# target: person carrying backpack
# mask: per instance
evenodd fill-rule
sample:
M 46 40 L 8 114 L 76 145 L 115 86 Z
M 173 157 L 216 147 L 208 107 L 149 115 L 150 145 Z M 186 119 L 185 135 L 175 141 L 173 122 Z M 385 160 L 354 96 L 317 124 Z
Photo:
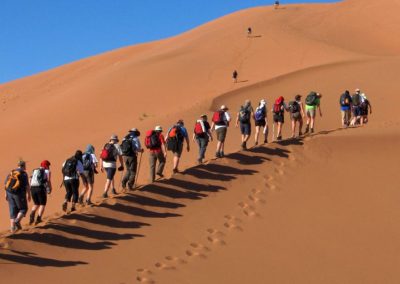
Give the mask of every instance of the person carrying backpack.
M 289 107 L 290 115 L 292 123 L 292 138 L 295 138 L 296 126 L 297 123 L 299 123 L 299 136 L 303 135 L 302 134 L 303 119 L 305 115 L 304 112 L 303 104 L 301 101 L 301 95 L 296 95 L 294 101 L 289 102 Z
M 101 153 L 100 158 L 101 172 L 106 172 L 107 179 L 105 184 L 104 191 L 102 197 L 107 199 L 108 195 L 108 191 L 112 185 L 112 194 L 116 195 L 117 193 L 115 189 L 115 185 L 114 178 L 117 170 L 122 172 L 124 169 L 122 155 L 122 151 L 118 143 L 119 140 L 117 135 L 113 134 L 110 138 L 109 142 L 105 144 Z M 117 160 L 119 160 L 120 165 L 117 169 Z
M 197 142 L 197 143 L 199 147 L 199 156 L 197 160 L 198 164 L 202 164 L 205 157 L 205 154 L 208 144 L 210 140 L 212 141 L 213 139 L 211 131 L 211 127 L 207 120 L 207 116 L 208 115 L 204 114 L 199 117 L 201 118 L 197 120 L 195 124 L 193 135 L 193 142 Z
M 167 154 L 165 143 L 165 139 L 161 132 L 163 131 L 161 126 L 157 126 L 152 130 L 147 131 L 145 140 L 145 144 L 146 148 L 148 148 L 150 152 L 149 156 L 150 176 L 150 182 L 154 182 L 156 175 L 162 178 L 164 177 L 163 172 L 165 166 Z M 159 162 L 156 173 L 156 167 L 157 160 Z
M 234 83 L 237 83 L 238 81 L 237 82 L 238 74 L 237 70 L 234 70 L 232 74 L 232 78 Z
M 276 99 L 272 109 L 274 126 L 276 126 L 277 130 L 276 137 L 277 142 L 282 140 L 282 127 L 284 123 L 284 111 L 289 109 L 284 101 L 284 97 L 282 96 L 281 96 Z
M 139 138 L 140 136 L 140 132 L 137 128 L 132 128 L 122 141 L 121 146 L 122 154 L 125 167 L 126 171 L 124 176 L 122 180 L 122 187 L 125 192 L 127 185 L 129 190 L 133 190 L 134 188 L 135 180 L 137 171 L 138 161 L 138 153 L 142 153 L 143 151 Z
M 173 172 L 174 174 L 179 172 L 178 168 L 181 155 L 183 151 L 183 145 L 185 140 L 187 148 L 186 146 L 188 153 L 190 150 L 190 144 L 187 130 L 184 126 L 184 122 L 181 118 L 177 123 L 168 130 L 166 141 L 167 147 L 168 150 L 172 151 L 173 155 Z
M 82 206 L 84 203 L 84 198 L 85 194 L 87 194 L 85 202 L 87 206 L 92 204 L 91 199 L 93 191 L 94 185 L 94 177 L 97 173 L 98 161 L 95 155 L 95 149 L 90 143 L 87 147 L 85 152 L 82 157 L 84 171 L 82 177 L 84 186 L 82 191 L 79 197 L 78 201 Z
M 228 112 L 228 108 L 224 105 L 222 105 L 219 111 L 214 112 L 212 120 L 211 128 L 211 132 L 214 129 L 216 133 L 217 139 L 217 147 L 215 156 L 216 158 L 220 158 L 224 157 L 224 146 L 227 133 L 227 129 L 228 129 L 231 118 Z
M 352 108 L 351 106 L 353 117 L 350 123 L 350 125 L 354 126 L 361 123 L 361 100 L 360 89 L 356 88 L 355 93 L 351 96 L 352 104 Z
M 257 147 L 258 143 L 258 140 L 261 127 L 263 127 L 264 142 L 262 143 L 268 143 L 268 128 L 267 115 L 266 100 L 262 99 L 259 104 L 259 105 L 256 109 L 254 114 L 255 126 L 255 132 L 256 130 L 255 137 L 255 144 Z
M 322 117 L 321 103 L 320 101 L 322 97 L 322 94 L 315 92 L 310 92 L 310 93 L 306 98 L 305 102 L 306 106 L 305 105 L 307 119 L 305 133 L 314 133 L 314 129 L 316 113 L 317 109 L 318 109 L 320 117 Z
M 340 101 L 339 99 L 341 114 L 342 126 L 343 128 L 347 128 L 350 124 L 351 115 L 351 111 L 352 99 L 348 90 L 346 90 L 340 97 Z
M 77 209 L 75 206 L 79 199 L 79 187 L 80 183 L 79 179 L 82 178 L 83 180 L 84 167 L 83 169 L 82 158 L 83 154 L 81 150 L 77 150 L 74 156 L 70 157 L 64 162 L 62 167 L 63 181 L 66 191 L 65 199 L 62 205 L 62 210 L 67 213 L 68 203 L 72 201 L 71 212 L 73 212 Z
M 47 194 L 50 194 L 52 190 L 51 176 L 50 167 L 51 163 L 47 160 L 41 161 L 41 163 L 39 168 L 33 170 L 31 179 L 30 183 L 30 187 L 32 200 L 34 204 L 31 210 L 29 221 L 30 226 L 34 223 L 34 221 L 36 225 L 42 222 L 42 217 L 44 213 L 47 202 Z M 35 216 L 37 210 L 38 214 L 36 221 L 35 220 Z
M 361 95 L 361 106 L 360 104 L 361 112 L 361 125 L 368 123 L 368 114 L 372 114 L 372 106 L 364 93 L 362 94 Z
M 250 100 L 246 100 L 244 105 L 242 106 L 241 106 L 236 118 L 236 128 L 238 127 L 240 122 L 241 140 L 242 144 L 241 145 L 241 149 L 246 151 L 247 147 L 247 141 L 249 140 L 251 133 L 251 118 L 254 117 L 254 111 Z
M 251 37 L 252 33 L 252 28 L 250 27 L 248 27 L 247 32 L 247 36 L 250 37 Z
M 28 208 L 27 202 L 31 200 L 31 192 L 30 192 L 28 175 L 26 172 L 26 165 L 25 161 L 18 161 L 18 168 L 12 170 L 10 174 L 6 177 L 5 184 L 5 197 L 9 205 L 11 232 L 12 233 L 22 229 L 21 222 L 22 218 L 26 215 Z

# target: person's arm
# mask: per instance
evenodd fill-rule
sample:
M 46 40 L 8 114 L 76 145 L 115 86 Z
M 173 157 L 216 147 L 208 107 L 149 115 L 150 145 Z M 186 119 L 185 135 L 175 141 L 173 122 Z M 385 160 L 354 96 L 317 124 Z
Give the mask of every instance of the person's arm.
M 31 200 L 31 194 L 29 180 L 27 175 L 26 180 L 27 183 L 26 187 L 27 199 L 29 203 Z
M 49 193 L 52 192 L 52 186 L 51 177 L 51 173 L 49 170 L 48 175 L 48 180 L 47 184 L 49 191 Z
M 187 150 L 189 153 L 190 149 L 190 142 L 188 133 L 186 127 L 184 131 L 185 133 L 185 138 L 187 146 Z
M 118 158 L 120 163 L 120 167 L 118 169 L 119 171 L 123 171 L 124 169 L 124 165 L 122 155 L 118 154 Z
M 305 116 L 304 107 L 302 101 L 300 104 L 301 115 L 303 119 Z
M 237 128 L 239 124 L 239 119 L 240 113 L 237 113 L 235 124 L 236 129 Z
M 318 106 L 317 105 L 319 112 L 321 118 L 322 116 L 322 111 L 321 106 L 319 103 Z
M 210 131 L 210 132 L 214 132 L 213 131 L 215 127 L 215 124 L 213 120 L 211 126 Z
M 162 134 L 160 134 L 161 145 L 161 149 L 165 158 L 167 157 L 167 152 L 166 145 L 165 147 L 166 142 Z
M 99 165 L 100 163 L 100 169 L 102 173 L 104 170 L 103 164 L 103 160 L 100 156 Z
M 192 138 L 193 142 L 195 142 L 196 135 L 197 134 L 193 133 Z
M 368 100 L 369 110 L 370 108 L 370 114 L 372 114 L 372 106 Z

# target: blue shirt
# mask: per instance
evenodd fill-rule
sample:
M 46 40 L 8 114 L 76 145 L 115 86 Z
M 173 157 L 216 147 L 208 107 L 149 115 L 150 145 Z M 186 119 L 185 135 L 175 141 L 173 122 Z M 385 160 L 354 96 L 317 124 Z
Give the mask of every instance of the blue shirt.
M 174 126 L 170 128 L 169 127 L 168 133 L 169 135 L 169 133 L 172 129 L 173 127 L 178 126 L 179 126 L 180 130 L 181 133 L 184 138 L 188 138 L 189 136 L 188 137 L 188 132 L 186 128 L 184 126 L 180 125 L 176 125 Z

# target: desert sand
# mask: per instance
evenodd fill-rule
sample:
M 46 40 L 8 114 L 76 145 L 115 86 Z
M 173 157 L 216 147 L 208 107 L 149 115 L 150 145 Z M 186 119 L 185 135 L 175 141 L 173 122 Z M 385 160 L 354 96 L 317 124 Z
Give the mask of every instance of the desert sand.
M 398 169 L 400 122 L 397 113 L 399 87 L 397 71 L 400 67 L 400 39 L 396 36 L 400 23 L 400 1 L 389 0 L 384 3 L 370 0 L 348 0 L 333 4 L 289 5 L 276 10 L 269 6 L 248 9 L 223 17 L 173 38 L 120 49 L 79 61 L 36 75 L 0 85 L 1 107 L 2 158 L 0 177 L 5 177 L 21 156 L 28 161 L 28 172 L 38 166 L 42 159 L 52 161 L 54 191 L 50 197 L 44 223 L 37 227 L 24 226 L 24 230 L 13 235 L 8 235 L 8 209 L 6 201 L 1 203 L 0 275 L 3 283 L 228 283 L 400 283 L 399 188 L 395 179 Z M 227 104 L 233 116 L 245 99 L 251 99 L 254 106 L 262 98 L 266 98 L 270 109 L 275 98 L 281 94 L 290 101 L 298 92 L 304 96 L 311 90 L 321 91 L 323 118 L 317 117 L 316 133 L 303 139 L 270 143 L 241 152 L 239 129 L 230 126 L 226 148 L 227 158 L 213 160 L 215 142 L 209 144 L 205 165 L 195 166 L 197 147 L 193 143 L 191 152 L 183 154 L 182 174 L 171 175 L 172 159 L 169 154 L 166 171 L 167 179 L 148 185 L 147 152 L 143 156 L 139 180 L 140 190 L 101 201 L 104 175 L 96 176 L 94 207 L 81 208 L 75 213 L 65 215 L 60 211 L 65 189 L 59 189 L 62 162 L 78 149 L 84 149 L 88 143 L 95 145 L 97 154 L 113 132 L 121 137 L 133 126 L 144 132 L 158 124 L 167 128 L 182 117 L 191 133 L 196 118 L 203 113 L 211 114 L 222 104 Z M 353 92 L 356 87 L 365 91 L 373 106 L 373 114 L 367 126 L 353 129 L 340 130 L 339 96 L 346 88 Z M 283 136 L 290 137 L 289 117 L 287 113 Z M 239 83 L 233 84 L 230 75 L 235 68 L 239 73 Z M 253 37 L 247 38 L 247 26 L 253 27 Z

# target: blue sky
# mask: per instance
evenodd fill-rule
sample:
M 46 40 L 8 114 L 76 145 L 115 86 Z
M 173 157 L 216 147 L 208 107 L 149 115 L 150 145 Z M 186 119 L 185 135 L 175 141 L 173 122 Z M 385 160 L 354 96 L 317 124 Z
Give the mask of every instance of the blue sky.
M 229 13 L 249 7 L 265 5 L 269 5 L 274 1 L 247 0 L 118 0 L 0 0 L 0 84 L 9 81 L 53 68 L 63 64 L 120 47 L 159 39 L 175 35 Z M 304 0 L 287 0 L 280 3 L 335 2 L 331 0 L 310 1 Z

